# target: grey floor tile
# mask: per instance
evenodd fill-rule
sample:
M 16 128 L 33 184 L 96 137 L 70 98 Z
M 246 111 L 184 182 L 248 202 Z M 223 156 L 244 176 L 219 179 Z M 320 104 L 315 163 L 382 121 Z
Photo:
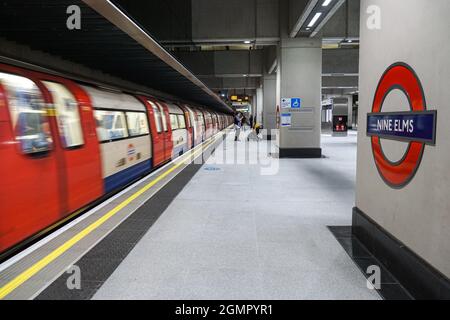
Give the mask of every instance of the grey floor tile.
M 193 269 L 188 273 L 183 290 L 183 296 L 187 299 L 223 299 L 225 296 L 228 299 L 251 300 L 260 299 L 262 290 L 261 284 L 261 272 L 257 269 L 216 268 L 203 268 L 199 269 Z
M 379 299 L 379 294 L 367 288 L 365 277 L 336 240 L 326 226 L 350 226 L 354 197 L 356 158 L 356 136 L 339 139 L 323 136 L 324 159 L 280 159 L 274 175 L 261 175 L 262 169 L 260 165 L 249 164 L 244 151 L 245 143 L 228 141 L 223 147 L 217 147 L 215 153 L 184 188 L 96 294 L 95 299 L 320 299 Z M 257 153 L 263 166 L 275 163 L 256 143 L 249 146 L 252 153 Z M 235 165 L 224 164 L 217 161 L 224 152 L 228 158 L 234 157 L 240 161 Z M 233 154 L 233 148 L 238 148 L 239 153 Z

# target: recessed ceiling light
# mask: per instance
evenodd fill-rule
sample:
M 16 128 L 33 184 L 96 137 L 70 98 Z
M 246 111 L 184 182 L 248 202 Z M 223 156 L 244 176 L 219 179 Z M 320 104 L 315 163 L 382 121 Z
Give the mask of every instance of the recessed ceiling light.
M 308 27 L 313 27 L 319 18 L 320 18 L 322 14 L 323 13 L 319 12 L 317 13 L 316 13 L 308 25 Z
M 323 7 L 327 7 L 333 0 L 325 0 L 322 5 Z

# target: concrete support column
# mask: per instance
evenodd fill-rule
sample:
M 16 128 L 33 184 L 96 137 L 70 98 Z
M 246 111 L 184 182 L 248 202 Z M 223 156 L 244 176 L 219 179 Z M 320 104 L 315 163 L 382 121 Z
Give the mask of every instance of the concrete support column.
M 268 134 L 277 127 L 276 122 L 276 104 L 277 106 L 276 97 L 276 81 L 277 83 L 276 75 L 264 75 L 263 80 L 263 86 L 262 90 L 263 100 L 263 126 L 268 132 Z
M 283 125 L 280 128 L 278 143 L 279 141 L 280 157 L 309 158 L 317 158 L 321 157 L 321 96 L 322 52 L 322 43 L 321 39 L 312 39 L 290 38 L 282 37 L 280 46 L 278 52 L 278 87 L 279 97 L 277 103 L 280 104 L 280 114 L 285 120 L 279 122 Z M 301 108 L 281 108 L 281 100 L 285 98 L 301 98 Z M 290 121 L 290 125 L 282 122 L 286 122 L 286 114 Z
M 353 219 L 353 231 L 366 247 L 373 250 L 375 257 L 382 261 L 387 261 L 392 273 L 416 299 L 448 299 L 450 295 L 450 179 L 449 161 L 450 157 L 450 110 L 449 106 L 450 96 L 450 42 L 442 39 L 448 39 L 450 4 L 448 0 L 425 1 L 421 0 L 361 0 L 360 78 L 356 192 L 356 207 Z M 417 83 L 420 91 L 419 108 L 437 112 L 436 125 L 424 124 L 421 129 L 435 132 L 436 144 L 423 145 L 422 151 L 412 152 L 412 144 L 420 144 L 416 125 L 413 131 L 416 137 L 414 142 L 405 142 L 399 137 L 391 140 L 380 137 L 381 150 L 377 151 L 372 142 L 373 138 L 367 134 L 367 117 L 372 111 L 373 101 L 381 81 L 387 82 L 382 76 L 388 70 L 393 70 L 395 65 Z M 387 94 L 381 106 L 381 112 L 412 113 L 412 103 L 409 97 L 414 90 L 404 84 L 404 76 L 397 76 L 391 85 L 394 89 Z M 374 16 L 367 13 L 374 8 L 379 12 L 381 28 L 373 28 L 370 24 Z M 404 179 L 402 183 L 394 184 L 388 180 L 387 176 Z M 408 162 L 407 158 L 418 158 L 414 161 Z M 394 167 L 388 163 L 396 163 Z
M 261 125 L 263 122 L 263 105 L 264 107 L 263 100 L 263 90 L 262 86 L 256 89 L 256 100 L 257 98 L 256 107 L 256 119 Z
M 249 112 L 249 116 L 252 115 L 254 116 L 256 111 L 257 105 L 257 100 L 256 93 L 251 95 L 251 102 L 250 107 L 251 105 Z
M 353 125 L 353 97 L 352 95 L 348 95 L 348 128 L 351 129 Z

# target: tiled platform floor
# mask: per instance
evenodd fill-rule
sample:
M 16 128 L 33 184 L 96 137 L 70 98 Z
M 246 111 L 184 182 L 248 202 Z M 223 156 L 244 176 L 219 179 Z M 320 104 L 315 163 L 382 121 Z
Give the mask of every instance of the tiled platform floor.
M 278 170 L 272 175 L 261 175 L 261 165 L 246 162 L 246 147 L 252 156 L 259 154 L 261 163 L 266 166 L 271 159 L 263 147 L 266 142 L 255 142 L 233 142 L 233 136 L 229 135 L 224 145 L 217 148 L 215 155 L 219 160 L 224 152 L 230 160 L 235 150 L 240 164 L 205 164 L 181 192 L 95 295 L 93 299 L 380 299 L 379 294 L 366 288 L 366 279 L 326 226 L 350 225 L 354 201 L 356 150 L 356 134 L 343 138 L 322 137 L 324 158 L 303 160 L 280 159 Z M 272 158 L 273 167 L 277 167 L 277 161 Z

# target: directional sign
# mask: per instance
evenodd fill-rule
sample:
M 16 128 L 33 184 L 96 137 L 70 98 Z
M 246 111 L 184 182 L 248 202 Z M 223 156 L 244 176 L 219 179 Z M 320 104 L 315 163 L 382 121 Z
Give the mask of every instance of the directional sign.
M 281 101 L 281 108 L 284 109 L 291 108 L 291 100 L 293 99 L 289 98 L 282 98 Z
M 392 65 L 385 71 L 377 87 L 372 107 L 372 113 L 367 115 L 367 135 L 371 137 L 372 149 L 376 166 L 381 177 L 388 185 L 394 188 L 403 188 L 413 179 L 420 165 L 424 152 L 426 144 L 435 145 L 436 139 L 436 133 L 437 111 L 427 111 L 425 95 L 420 80 L 412 68 L 404 63 L 397 63 Z M 411 112 L 382 112 L 383 105 L 388 94 L 394 90 L 400 90 L 407 96 Z M 407 141 L 409 145 L 402 160 L 394 162 L 389 160 L 383 151 L 381 143 L 381 138 L 402 141 Z

